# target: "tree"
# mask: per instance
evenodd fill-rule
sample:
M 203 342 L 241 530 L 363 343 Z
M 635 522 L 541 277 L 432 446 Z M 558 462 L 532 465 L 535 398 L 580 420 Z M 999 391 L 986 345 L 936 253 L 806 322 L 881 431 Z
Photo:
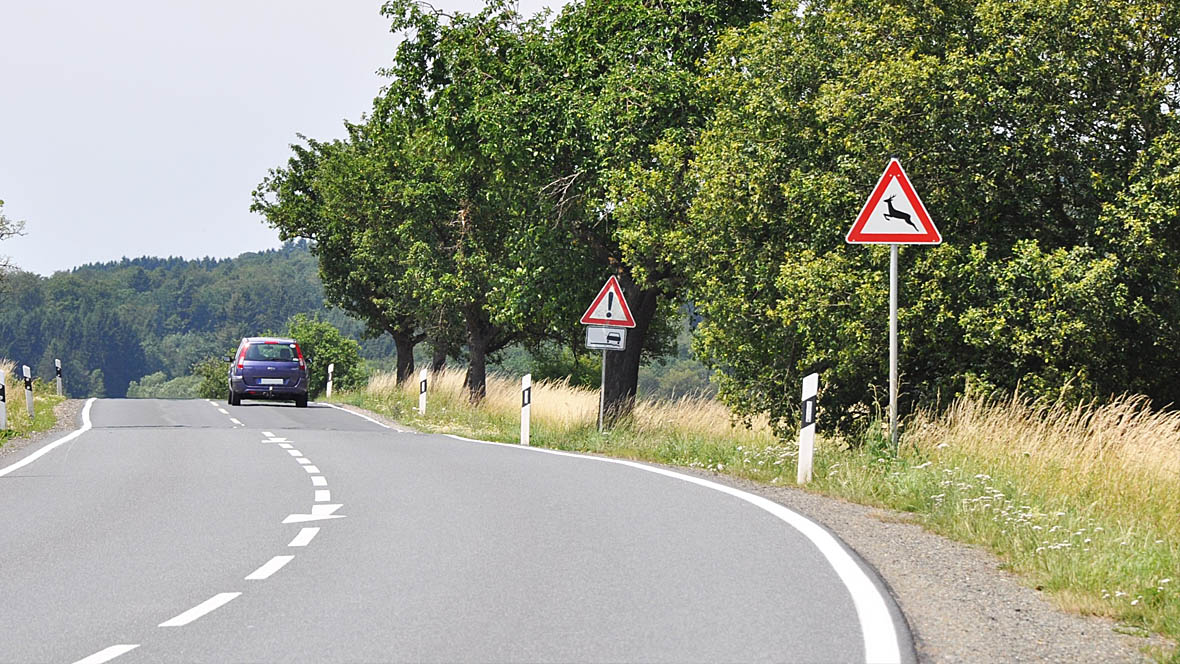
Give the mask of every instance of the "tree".
M 344 336 L 331 324 L 305 314 L 297 314 L 287 324 L 287 334 L 298 342 L 308 366 L 309 382 L 309 398 L 316 398 L 326 387 L 329 365 L 334 364 L 333 380 L 335 387 L 342 390 L 359 388 L 366 383 L 367 377 L 364 372 L 357 342 Z
M 820 406 L 845 429 L 865 425 L 886 382 L 886 249 L 845 246 L 843 236 L 890 155 L 900 157 L 947 242 L 940 247 L 902 250 L 900 319 L 903 410 L 948 398 L 973 384 L 1050 396 L 1067 389 L 1075 399 L 1126 390 L 1127 372 L 1151 343 L 1141 339 L 1145 320 L 1162 321 L 1169 304 L 1167 260 L 1153 264 L 1136 256 L 1135 242 L 1160 243 L 1170 231 L 1151 220 L 1160 203 L 1146 189 L 1167 182 L 1163 147 L 1149 160 L 1150 148 L 1177 127 L 1177 13 L 1158 0 L 953 0 L 920 7 L 892 0 L 823 0 L 782 7 L 770 18 L 727 36 L 709 59 L 707 88 L 718 109 L 702 137 L 688 177 L 699 184 L 686 226 L 662 240 L 691 279 L 691 292 L 704 318 L 697 346 L 721 376 L 721 393 L 741 414 L 765 411 L 783 428 L 796 420 L 798 380 L 815 363 L 830 363 Z M 1173 394 L 1161 379 L 1138 382 L 1152 397 Z M 1111 234 L 1126 224 L 1145 231 L 1125 243 Z M 1139 173 L 1139 189 L 1126 190 L 1133 173 Z M 1143 268 L 1133 280 L 1128 265 Z
M 0 241 L 16 236 L 23 235 L 24 226 L 24 222 L 19 220 L 12 220 L 3 214 L 4 201 L 0 199 Z M 8 257 L 0 257 L 0 276 L 2 276 L 14 267 L 11 261 Z

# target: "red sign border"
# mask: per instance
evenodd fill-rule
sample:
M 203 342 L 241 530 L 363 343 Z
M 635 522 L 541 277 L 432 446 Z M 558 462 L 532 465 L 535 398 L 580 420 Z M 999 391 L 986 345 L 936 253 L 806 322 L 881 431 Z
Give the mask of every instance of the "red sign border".
M 601 325 L 631 328 L 637 327 L 616 277 L 612 275 L 608 279 L 606 283 L 581 318 L 580 323 L 588 325 Z M 617 296 L 623 319 L 594 319 L 590 317 L 593 312 L 612 289 Z
M 846 242 L 854 244 L 941 244 L 942 237 L 934 224 L 899 161 L 893 158 L 881 176 L 877 184 L 846 237 Z M 919 220 L 927 230 L 926 234 L 892 233 L 883 233 L 865 234 L 863 229 L 887 188 L 890 175 L 898 177 L 900 186 L 907 197 Z

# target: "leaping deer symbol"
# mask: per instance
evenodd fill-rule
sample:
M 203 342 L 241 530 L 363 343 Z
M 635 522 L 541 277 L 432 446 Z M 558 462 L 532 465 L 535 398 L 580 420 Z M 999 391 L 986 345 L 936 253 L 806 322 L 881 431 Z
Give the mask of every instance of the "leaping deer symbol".
M 888 207 L 888 212 L 882 215 L 887 219 L 891 217 L 901 220 L 910 226 L 916 231 L 921 232 L 913 222 L 912 222 L 910 214 L 896 209 L 892 204 L 892 201 L 896 196 L 891 196 L 884 199 Z

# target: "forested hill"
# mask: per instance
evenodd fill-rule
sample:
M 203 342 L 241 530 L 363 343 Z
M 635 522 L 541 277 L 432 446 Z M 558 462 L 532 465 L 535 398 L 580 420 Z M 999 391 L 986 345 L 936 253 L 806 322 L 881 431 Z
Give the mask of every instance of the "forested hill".
M 53 358 L 61 358 L 69 395 L 124 397 L 130 381 L 161 371 L 169 378 L 187 375 L 193 362 L 211 355 L 222 355 L 242 336 L 282 330 L 290 316 L 302 312 L 319 313 L 351 335 L 358 334 L 362 326 L 337 311 L 326 311 L 316 263 L 305 242 L 294 242 L 275 250 L 244 254 L 231 259 L 140 258 L 83 266 L 47 277 L 21 272 L 7 274 L 0 288 L 0 356 L 31 366 L 35 374 L 48 380 L 54 375 Z

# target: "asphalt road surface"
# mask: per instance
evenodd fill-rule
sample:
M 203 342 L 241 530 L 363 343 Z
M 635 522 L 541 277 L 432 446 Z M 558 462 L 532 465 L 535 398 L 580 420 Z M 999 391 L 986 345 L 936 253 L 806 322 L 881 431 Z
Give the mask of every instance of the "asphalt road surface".
M 0 469 L 0 661 L 9 662 L 641 662 L 828 662 L 913 661 L 913 648 L 905 623 L 877 577 L 823 529 L 774 503 L 718 485 L 639 464 L 399 431 L 342 410 L 314 403 L 308 409 L 251 401 L 236 407 L 210 401 L 100 400 L 88 404 L 82 416 L 91 428 L 25 451 Z

